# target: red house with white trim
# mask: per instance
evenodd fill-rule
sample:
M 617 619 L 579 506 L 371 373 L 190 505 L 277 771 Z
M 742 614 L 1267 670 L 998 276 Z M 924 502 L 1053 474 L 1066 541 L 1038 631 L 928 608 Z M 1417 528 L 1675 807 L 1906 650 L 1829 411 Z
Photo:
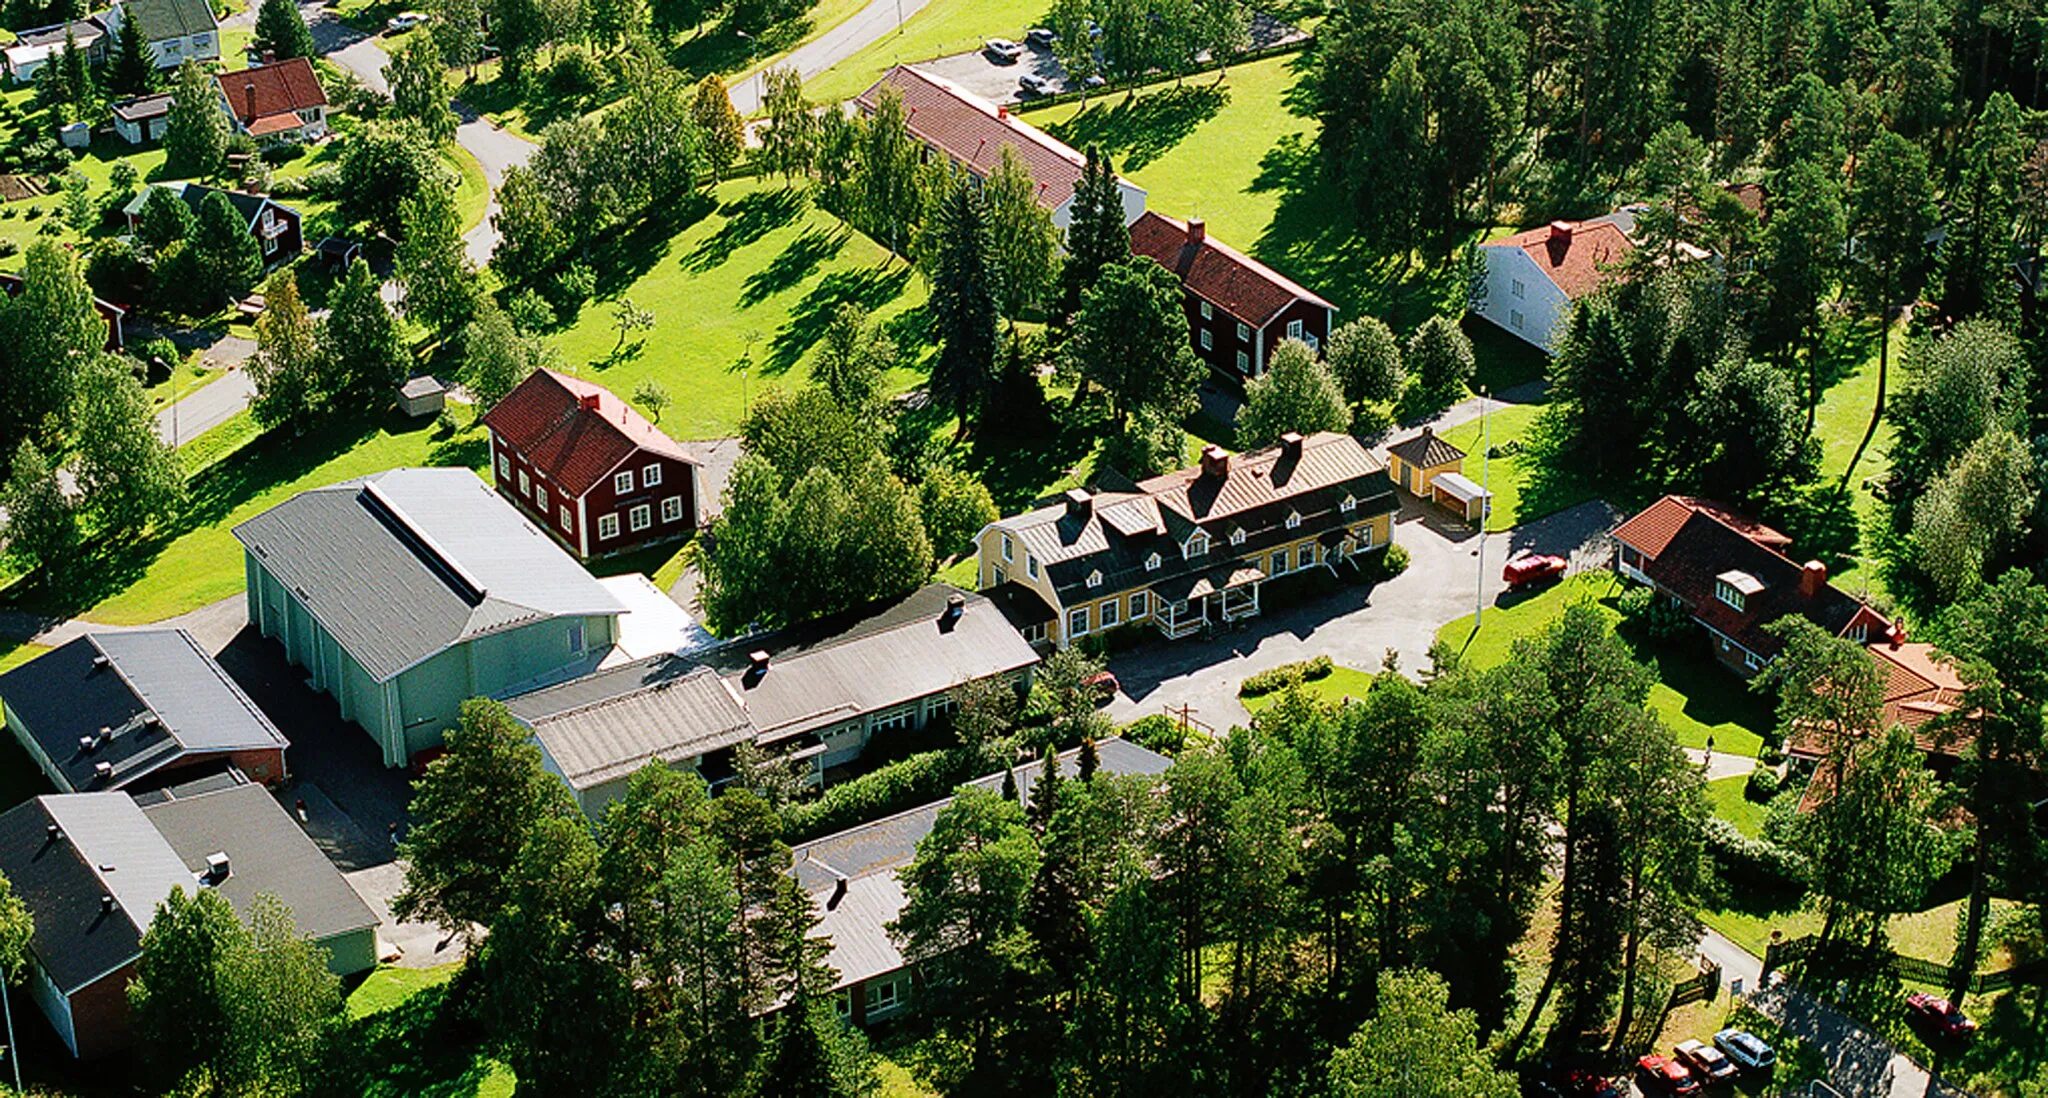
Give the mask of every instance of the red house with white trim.
M 1242 382 L 1263 374 L 1270 356 L 1284 338 L 1298 339 L 1317 350 L 1329 334 L 1336 308 L 1329 302 L 1263 264 L 1208 236 L 1202 219 L 1182 221 L 1148 210 L 1129 227 L 1132 254 L 1151 257 L 1181 279 L 1192 344 L 1197 355 L 1222 375 Z
M 584 559 L 609 555 L 684 536 L 700 525 L 699 463 L 683 447 L 604 387 L 546 369 L 535 372 L 482 417 L 490 432 L 494 482 L 498 491 L 578 557 Z

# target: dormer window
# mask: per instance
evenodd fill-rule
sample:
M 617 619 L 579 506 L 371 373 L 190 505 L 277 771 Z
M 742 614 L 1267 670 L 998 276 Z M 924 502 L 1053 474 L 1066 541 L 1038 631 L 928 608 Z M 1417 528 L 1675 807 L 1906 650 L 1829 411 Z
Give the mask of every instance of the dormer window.
M 1197 530 L 1184 544 L 1184 557 L 1189 558 L 1206 554 L 1209 548 L 1207 534 Z
M 1356 499 L 1352 496 L 1348 495 L 1340 502 L 1340 511 L 1347 514 L 1354 511 L 1356 507 Z
M 1099 570 L 1093 571 L 1086 578 L 1086 586 L 1092 589 L 1100 587 L 1102 583 L 1102 575 Z
M 1001 535 L 1001 552 L 1003 560 L 1008 561 L 1013 561 L 1013 540 L 1009 534 L 1005 533 Z
M 1155 552 L 1146 557 L 1145 566 L 1148 571 L 1155 571 L 1162 565 L 1162 559 L 1159 553 Z
M 1235 528 L 1230 535 L 1230 545 L 1235 546 L 1242 545 L 1246 536 L 1242 528 Z
M 1297 512 L 1291 512 L 1287 518 L 1285 524 L 1287 529 L 1291 530 L 1296 529 L 1301 525 L 1302 519 L 1301 515 Z
M 1759 593 L 1765 588 L 1762 582 L 1750 574 L 1737 570 L 1731 570 L 1716 577 L 1715 594 L 1717 599 L 1733 609 L 1740 611 L 1746 610 L 1746 599 Z
M 1039 564 L 1034 555 L 1027 554 L 1027 571 L 1030 578 L 1035 579 L 1039 577 Z

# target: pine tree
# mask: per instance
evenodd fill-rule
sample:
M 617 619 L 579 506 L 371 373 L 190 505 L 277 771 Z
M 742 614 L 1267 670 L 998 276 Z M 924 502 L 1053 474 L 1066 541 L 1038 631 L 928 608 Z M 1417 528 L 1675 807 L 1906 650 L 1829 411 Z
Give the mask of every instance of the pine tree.
M 1095 286 L 1107 266 L 1124 262 L 1130 255 L 1129 233 L 1124 218 L 1122 199 L 1111 163 L 1100 145 L 1091 144 L 1087 151 L 1083 177 L 1076 186 L 1066 243 L 1069 252 L 1063 267 L 1062 313 L 1070 316 L 1081 307 L 1086 292 Z
M 1942 247 L 1941 304 L 1946 317 L 1961 320 L 1981 313 L 2008 324 L 2017 319 L 2017 299 L 2011 267 L 2018 207 L 2016 191 L 2028 147 L 2020 132 L 2020 112 L 2012 97 L 2000 91 L 1987 100 L 1971 132 L 1957 186 L 1947 196 L 1956 214 Z
M 110 87 L 115 93 L 123 95 L 146 95 L 158 85 L 159 75 L 137 21 L 128 19 L 122 21 L 116 34 L 113 65 L 110 76 Z
M 317 48 L 295 0 L 263 0 L 256 18 L 252 45 L 259 55 L 272 56 L 279 61 L 293 58 L 318 56 Z
M 1032 784 L 1027 810 L 1027 819 L 1042 835 L 1058 808 L 1062 781 L 1058 760 L 1057 746 L 1049 744 L 1045 749 L 1038 774 Z
M 211 77 L 194 61 L 187 59 L 178 69 L 172 88 L 173 99 L 167 113 L 164 136 L 166 174 L 174 178 L 209 178 L 220 174 L 224 167 L 229 133 L 227 117 L 220 107 L 218 90 Z
M 976 181 L 962 173 L 939 210 L 933 229 L 929 307 L 940 348 L 931 370 L 931 395 L 959 419 L 962 433 L 982 410 L 993 384 L 998 335 L 998 274 L 989 264 L 990 240 L 987 212 Z

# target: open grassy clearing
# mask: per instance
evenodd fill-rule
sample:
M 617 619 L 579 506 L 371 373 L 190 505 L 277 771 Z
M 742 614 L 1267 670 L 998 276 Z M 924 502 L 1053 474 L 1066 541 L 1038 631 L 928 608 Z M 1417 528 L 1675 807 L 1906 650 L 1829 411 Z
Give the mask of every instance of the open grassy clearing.
M 1747 775 L 1724 778 L 1707 783 L 1706 788 L 1707 801 L 1714 814 L 1734 824 L 1744 835 L 1754 838 L 1760 836 L 1767 806 L 1750 801 L 1746 795 Z
M 1651 663 L 1659 676 L 1647 702 L 1665 722 L 1681 745 L 1702 750 L 1711 736 L 1716 752 L 1755 757 L 1772 722 L 1770 704 L 1713 661 L 1701 644 L 1688 639 L 1670 648 L 1633 640 L 1625 629 L 1622 635 L 1634 644 L 1637 657 Z M 1487 610 L 1481 622 L 1469 615 L 1441 627 L 1437 639 L 1461 653 L 1461 658 L 1482 668 L 1506 661 L 1517 639 L 1537 635 L 1573 602 L 1591 598 L 1610 621 L 1622 621 L 1616 605 L 1623 582 L 1609 572 L 1582 573 L 1529 595 L 1508 595 Z
M 793 385 L 805 380 L 803 357 L 822 335 L 832 313 L 843 302 L 859 302 L 895 329 L 899 346 L 925 347 L 915 309 L 924 302 L 925 288 L 911 268 L 833 217 L 812 207 L 804 192 L 769 181 L 744 180 L 721 184 L 715 194 L 669 220 L 658 219 L 601 244 L 593 265 L 600 293 L 555 340 L 570 368 L 626 397 L 645 379 L 660 382 L 676 401 L 663 418 L 662 428 L 680 439 L 733 435 L 742 419 L 744 402 L 768 385 Z M 612 300 L 622 296 L 655 315 L 655 328 L 634 334 L 620 349 Z M 891 390 L 907 388 L 919 375 L 907 369 L 888 379 Z
M 1042 20 L 1049 6 L 1046 0 L 930 0 L 927 6 L 904 19 L 898 32 L 882 37 L 806 83 L 806 97 L 818 102 L 836 101 L 855 97 L 895 64 L 921 61 L 976 49 L 988 38 L 999 37 L 1021 40 L 1026 30 Z
M 1484 422 L 1476 420 L 1445 432 L 1444 438 L 1467 453 L 1463 471 L 1467 477 L 1486 486 L 1495 495 L 1486 527 L 1489 532 L 1501 532 L 1593 498 L 1593 488 L 1579 477 L 1539 467 L 1537 457 L 1529 445 L 1533 427 L 1546 406 L 1536 404 L 1492 404 Z M 1497 450 L 1511 450 L 1489 460 L 1486 456 L 1486 440 Z
M 510 1069 L 475 1049 L 474 1025 L 443 1016 L 447 989 L 461 965 L 451 964 L 428 969 L 378 968 L 347 996 L 346 1016 L 362 1051 L 351 1059 L 347 1089 L 366 1098 L 407 1098 L 431 1094 L 440 1098 L 512 1098 L 518 1083 Z
M 1322 704 L 1334 706 L 1343 704 L 1346 700 L 1363 698 L 1371 685 L 1373 677 L 1370 673 L 1343 666 L 1336 666 L 1330 674 L 1322 678 L 1304 681 L 1300 688 Z M 1286 691 L 1278 691 L 1252 697 L 1240 697 L 1241 704 L 1254 716 L 1277 703 Z

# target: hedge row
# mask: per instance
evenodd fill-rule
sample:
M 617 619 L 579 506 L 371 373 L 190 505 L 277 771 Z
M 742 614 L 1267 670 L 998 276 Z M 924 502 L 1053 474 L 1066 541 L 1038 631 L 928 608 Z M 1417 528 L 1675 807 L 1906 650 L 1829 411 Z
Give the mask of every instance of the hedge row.
M 1334 669 L 1334 664 L 1328 655 L 1319 655 L 1310 660 L 1285 664 L 1248 676 L 1241 685 L 1239 691 L 1240 697 L 1256 697 L 1281 691 L 1304 682 L 1328 677 Z
M 838 785 L 828 787 L 818 799 L 789 806 L 785 813 L 786 839 L 793 844 L 826 835 L 945 798 L 959 785 L 979 776 L 989 765 L 968 751 L 948 749 L 914 755 Z
M 1810 876 L 1811 867 L 1807 858 L 1797 852 L 1774 843 L 1746 836 L 1732 823 L 1719 817 L 1711 817 L 1706 821 L 1705 844 L 1707 851 L 1719 865 L 1725 878 L 1770 888 L 1799 888 Z

